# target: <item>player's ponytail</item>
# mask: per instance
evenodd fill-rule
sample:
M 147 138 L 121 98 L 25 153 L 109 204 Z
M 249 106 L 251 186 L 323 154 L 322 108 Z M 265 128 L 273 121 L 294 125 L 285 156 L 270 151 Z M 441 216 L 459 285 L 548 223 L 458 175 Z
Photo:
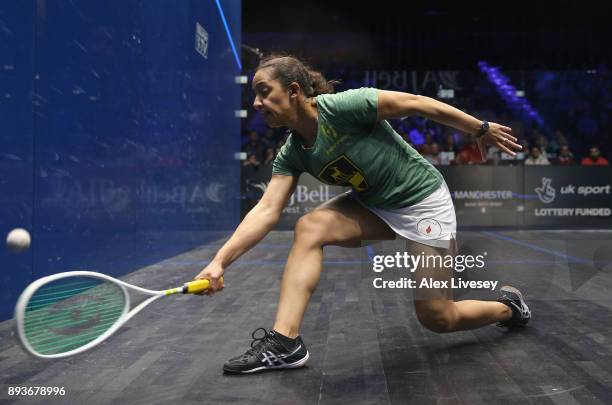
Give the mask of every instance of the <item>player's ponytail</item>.
M 309 70 L 310 79 L 313 90 L 313 95 L 334 93 L 335 89 L 335 85 L 339 84 L 338 80 L 327 81 L 321 72 L 313 70 Z
M 306 64 L 294 56 L 276 54 L 272 54 L 262 59 L 256 70 L 271 68 L 271 77 L 287 87 L 294 82 L 299 84 L 306 97 L 313 97 L 322 94 L 334 93 L 336 85 L 341 82 L 334 80 L 330 81 L 326 80 L 322 73 L 311 68 Z

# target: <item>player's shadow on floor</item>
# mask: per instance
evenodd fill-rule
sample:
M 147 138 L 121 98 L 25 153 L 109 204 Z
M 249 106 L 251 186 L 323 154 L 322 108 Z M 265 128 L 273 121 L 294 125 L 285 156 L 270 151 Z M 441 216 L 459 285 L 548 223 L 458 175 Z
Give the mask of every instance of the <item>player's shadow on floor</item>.
M 424 355 L 431 356 L 437 356 L 443 354 L 450 353 L 454 356 L 462 356 L 471 357 L 477 353 L 499 349 L 500 345 L 505 345 L 515 343 L 517 338 L 535 338 L 540 334 L 536 328 L 530 326 L 522 328 L 498 328 L 492 332 L 496 335 L 490 334 L 484 341 L 476 337 L 473 339 L 457 342 L 451 342 L 439 343 L 430 346 L 424 345 Z

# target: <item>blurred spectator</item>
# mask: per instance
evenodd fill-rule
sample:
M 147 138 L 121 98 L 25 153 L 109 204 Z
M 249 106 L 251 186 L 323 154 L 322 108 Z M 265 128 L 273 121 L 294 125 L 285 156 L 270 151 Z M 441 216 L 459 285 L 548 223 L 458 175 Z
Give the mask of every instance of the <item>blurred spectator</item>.
M 261 142 L 260 142 L 258 133 L 254 131 L 250 131 L 248 142 L 244 145 L 243 149 L 247 154 L 247 160 L 250 156 L 254 156 L 256 161 L 261 162 L 259 161 L 263 160 L 264 148 Z
M 437 143 L 433 143 L 430 145 L 426 145 L 428 144 L 423 145 L 423 157 L 427 160 L 434 165 L 441 165 L 442 163 L 440 155 L 439 145 Z
M 546 154 L 550 152 L 547 138 L 544 135 L 540 134 L 535 138 L 535 145 L 539 148 L 542 153 L 542 154 Z
M 595 146 L 590 148 L 589 156 L 582 159 L 581 165 L 586 166 L 605 166 L 609 165 L 608 160 L 601 156 L 599 148 Z
M 556 165 L 575 165 L 576 163 L 574 157 L 574 156 L 567 145 L 563 145 L 559 150 L 557 158 L 552 162 Z
M 444 126 L 438 124 L 433 121 L 426 121 L 428 122 L 427 131 L 431 136 L 432 138 L 432 142 L 434 142 L 438 143 L 443 139 L 445 130 L 444 131 Z
M 470 142 L 466 144 L 456 156 L 455 160 L 455 164 L 461 164 L 459 165 L 470 164 L 482 164 L 487 163 L 482 161 L 481 153 L 476 143 L 473 139 L 470 139 Z
M 533 146 L 530 151 L 529 156 L 525 159 L 524 164 L 527 165 L 551 165 L 547 158 L 546 154 L 541 152 L 539 146 Z
M 266 154 L 263 165 L 273 164 L 271 163 L 274 161 L 276 153 L 274 148 L 267 148 L 266 150 Z
M 416 124 L 409 133 L 408 136 L 411 144 L 418 147 L 425 143 L 425 120 L 420 117 L 416 117 Z
M 522 146 L 521 152 L 527 153 L 530 149 L 530 145 L 529 141 L 525 138 L 521 138 L 518 143 Z
M 252 166 L 250 167 L 256 168 L 260 166 L 261 165 L 261 161 L 257 159 L 257 157 L 253 154 L 248 154 L 247 152 L 247 159 L 243 162 L 243 166 Z
M 454 152 L 458 149 L 458 145 L 460 141 L 460 135 L 454 132 L 447 132 L 445 138 L 445 143 L 443 149 L 446 152 Z
M 408 138 L 411 144 L 417 146 L 424 144 L 425 140 L 423 133 L 421 133 L 418 129 L 414 128 L 415 129 L 412 129 L 408 135 Z
M 425 134 L 425 139 L 424 144 L 428 145 L 432 145 L 434 142 L 434 134 L 432 130 L 428 128 Z
M 569 146 L 566 138 L 564 134 L 560 129 L 556 129 L 555 132 L 553 139 L 549 142 L 549 151 L 553 153 L 559 153 L 560 150 L 562 146 Z
M 532 123 L 531 135 L 531 139 L 537 144 L 538 138 L 539 140 L 541 136 L 542 137 L 545 139 L 546 139 L 546 137 L 539 129 L 536 125 L 535 123 Z
M 278 137 L 276 135 L 274 129 L 270 128 L 268 128 L 264 134 L 264 135 L 261 140 L 261 143 L 265 151 L 270 148 L 274 149 L 276 145 Z
M 402 136 L 406 143 L 416 150 L 417 149 L 415 145 L 413 145 L 408 135 L 404 133 Z

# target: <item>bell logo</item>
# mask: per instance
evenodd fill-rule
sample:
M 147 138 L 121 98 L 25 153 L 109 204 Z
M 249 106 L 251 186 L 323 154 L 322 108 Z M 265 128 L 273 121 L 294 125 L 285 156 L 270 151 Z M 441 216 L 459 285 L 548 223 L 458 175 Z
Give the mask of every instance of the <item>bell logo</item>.
M 321 203 L 326 201 L 330 199 L 330 193 L 329 186 L 325 185 L 318 186 L 316 189 L 310 189 L 304 185 L 298 185 L 295 192 L 290 196 L 289 206 L 292 206 L 297 203 Z

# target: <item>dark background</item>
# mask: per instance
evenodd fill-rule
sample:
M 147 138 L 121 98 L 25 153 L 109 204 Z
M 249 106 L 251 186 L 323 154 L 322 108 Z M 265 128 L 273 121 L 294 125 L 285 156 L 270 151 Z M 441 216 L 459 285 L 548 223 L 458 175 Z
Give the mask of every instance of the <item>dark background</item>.
M 349 64 L 356 68 L 415 69 L 471 69 L 478 60 L 485 59 L 509 69 L 551 69 L 556 70 L 590 68 L 603 64 L 610 65 L 610 3 L 602 1 L 521 2 L 452 2 L 455 4 L 438 4 L 421 1 L 350 2 L 346 1 L 318 1 L 286 2 L 274 0 L 265 2 L 250 1 L 243 2 L 243 41 L 248 45 L 263 33 L 366 33 L 358 43 L 347 45 L 361 52 L 345 53 L 328 43 L 304 40 L 300 44 L 300 52 L 322 68 L 338 63 Z M 268 43 L 262 50 L 282 50 L 284 46 L 291 45 L 293 36 L 289 34 L 285 43 L 277 41 Z

